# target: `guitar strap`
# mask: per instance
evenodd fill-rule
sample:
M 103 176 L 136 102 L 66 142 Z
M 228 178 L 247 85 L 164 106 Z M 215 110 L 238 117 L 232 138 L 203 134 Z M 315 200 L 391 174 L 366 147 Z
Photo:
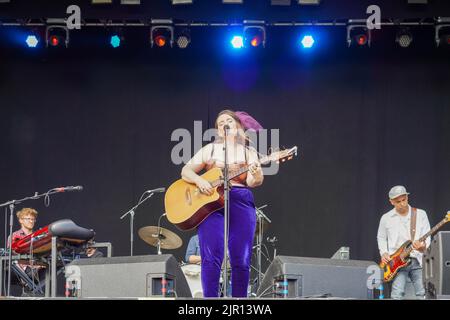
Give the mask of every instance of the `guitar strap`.
M 411 241 L 414 241 L 415 234 L 416 232 L 417 208 L 412 207 L 411 218 L 410 230 L 411 236 Z

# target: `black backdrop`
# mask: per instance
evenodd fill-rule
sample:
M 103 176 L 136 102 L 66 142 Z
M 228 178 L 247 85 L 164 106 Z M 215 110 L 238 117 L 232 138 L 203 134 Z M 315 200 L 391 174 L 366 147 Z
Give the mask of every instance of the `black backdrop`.
M 84 185 L 84 192 L 59 194 L 52 197 L 50 207 L 45 207 L 42 201 L 27 202 L 17 207 L 32 206 L 39 211 L 38 225 L 42 226 L 63 218 L 71 218 L 79 225 L 95 229 L 97 241 L 111 241 L 116 255 L 129 255 L 129 219 L 119 220 L 120 216 L 137 202 L 143 191 L 169 184 L 180 176 L 181 166 L 172 165 L 170 157 L 174 143 L 169 138 L 176 127 L 192 130 L 195 119 L 211 126 L 217 112 L 226 107 L 249 112 L 267 128 L 279 128 L 282 146 L 299 145 L 299 156 L 281 167 L 278 175 L 266 177 L 264 185 L 254 191 L 257 205 L 268 204 L 266 212 L 273 222 L 265 235 L 278 237 L 277 250 L 279 254 L 299 256 L 330 257 L 340 246 L 350 246 L 352 259 L 377 260 L 376 232 L 381 214 L 390 209 L 386 194 L 391 186 L 404 183 L 411 193 L 411 204 L 428 211 L 431 224 L 437 223 L 449 207 L 450 181 L 450 83 L 448 51 L 435 49 L 431 30 L 415 48 L 403 50 L 394 47 L 393 39 L 380 38 L 371 50 L 345 48 L 345 30 L 333 31 L 313 52 L 307 53 L 294 49 L 285 41 L 293 32 L 288 29 L 276 29 L 265 51 L 238 55 L 225 51 L 218 30 L 199 30 L 191 48 L 184 51 L 174 49 L 160 52 L 136 45 L 115 50 L 94 46 L 87 35 L 77 44 L 76 35 L 69 49 L 61 52 L 31 51 L 2 48 L 0 55 L 1 160 L 0 202 L 15 199 L 63 185 Z M 155 225 L 160 214 L 164 212 L 163 196 L 159 193 L 137 210 L 135 224 L 135 254 L 155 254 L 156 250 L 139 239 L 136 231 L 142 226 Z M 171 252 L 181 261 L 191 232 L 181 233 L 163 219 L 163 226 L 177 232 L 184 241 L 183 247 Z

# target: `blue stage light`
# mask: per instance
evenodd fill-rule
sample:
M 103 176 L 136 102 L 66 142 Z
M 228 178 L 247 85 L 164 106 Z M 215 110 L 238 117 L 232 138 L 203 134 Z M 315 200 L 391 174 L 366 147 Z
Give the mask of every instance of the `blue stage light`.
M 232 41 L 231 39 L 231 44 L 235 49 L 239 49 L 243 48 L 244 44 L 243 37 L 241 36 L 233 36 Z
M 315 42 L 315 41 L 312 35 L 305 35 L 302 40 L 301 43 L 304 49 L 305 48 L 312 48 Z
M 26 44 L 31 48 L 36 48 L 38 46 L 39 42 L 37 36 L 33 35 L 28 35 L 26 39 Z
M 110 43 L 113 48 L 116 48 L 120 46 L 121 44 L 121 38 L 117 35 L 113 35 L 111 38 L 111 39 Z

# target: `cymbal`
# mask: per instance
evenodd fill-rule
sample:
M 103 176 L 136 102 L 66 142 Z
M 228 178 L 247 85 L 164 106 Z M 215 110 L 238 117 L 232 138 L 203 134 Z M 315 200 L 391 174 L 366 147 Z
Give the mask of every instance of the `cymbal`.
M 138 233 L 140 238 L 147 243 L 153 246 L 158 247 L 158 238 L 160 241 L 160 247 L 163 249 L 176 249 L 182 246 L 182 239 L 177 235 L 173 232 L 167 229 L 161 227 L 159 228 L 156 226 L 147 226 L 139 229 Z

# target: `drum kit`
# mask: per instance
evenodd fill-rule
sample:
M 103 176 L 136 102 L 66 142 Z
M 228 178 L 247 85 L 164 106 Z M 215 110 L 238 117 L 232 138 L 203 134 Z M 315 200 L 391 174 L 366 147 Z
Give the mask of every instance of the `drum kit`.
M 183 244 L 182 239 L 174 232 L 159 226 L 147 226 L 139 229 L 138 234 L 141 239 L 148 244 L 157 248 L 158 254 L 161 254 L 161 249 L 168 250 L 172 250 L 180 248 Z M 256 208 L 256 213 L 257 221 L 255 233 L 255 244 L 253 247 L 256 257 L 255 266 L 252 265 L 252 269 L 256 271 L 256 278 L 250 282 L 257 286 L 253 288 L 249 287 L 250 291 L 255 292 L 261 281 L 263 276 L 261 259 L 262 255 L 263 237 L 264 233 L 270 225 L 271 221 L 263 212 L 261 209 L 265 208 L 267 205 Z M 203 298 L 203 292 L 201 284 L 201 267 L 199 264 L 181 263 L 181 269 L 186 278 L 188 284 L 190 288 L 193 298 Z M 228 270 L 231 271 L 231 268 L 228 260 Z M 223 281 L 221 277 L 221 285 Z M 267 260 L 269 258 L 265 256 Z

